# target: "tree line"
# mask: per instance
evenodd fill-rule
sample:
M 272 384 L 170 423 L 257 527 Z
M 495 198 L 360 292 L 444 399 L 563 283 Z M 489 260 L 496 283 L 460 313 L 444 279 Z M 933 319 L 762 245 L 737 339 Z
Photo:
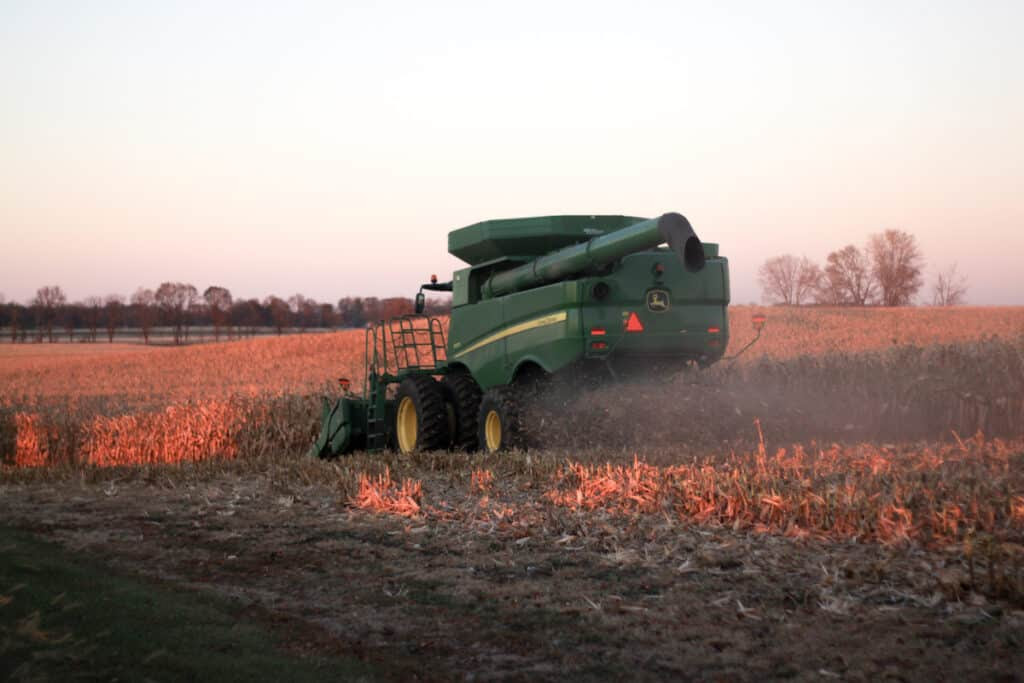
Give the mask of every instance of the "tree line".
M 258 329 L 272 328 L 278 335 L 293 330 L 302 332 L 312 328 L 362 327 L 369 323 L 414 312 L 414 303 L 410 298 L 344 297 L 334 303 L 320 302 L 298 293 L 285 299 L 272 294 L 262 300 L 235 298 L 227 288 L 215 285 L 206 288 L 201 295 L 194 285 L 178 282 L 164 282 L 154 289 L 140 287 L 129 297 L 116 294 L 70 302 L 60 286 L 45 286 L 38 289 L 35 296 L 25 303 L 0 301 L 0 329 L 4 329 L 11 342 L 53 342 L 65 335 L 69 341 L 97 342 L 102 336 L 112 343 L 118 332 L 127 328 L 136 330 L 146 344 L 150 343 L 156 327 L 169 328 L 176 344 L 186 343 L 194 326 L 212 328 L 216 340 L 255 334 Z M 450 300 L 428 298 L 424 312 L 430 316 L 450 312 Z
M 764 300 L 773 304 L 796 305 L 814 304 L 840 306 L 904 306 L 913 304 L 923 285 L 924 259 L 913 234 L 892 229 L 870 236 L 864 248 L 851 244 L 828 254 L 824 269 L 807 258 L 786 254 L 770 258 L 759 267 L 758 278 Z M 931 289 L 931 303 L 940 306 L 960 305 L 965 302 L 968 285 L 965 277 L 958 273 L 956 263 L 936 274 Z

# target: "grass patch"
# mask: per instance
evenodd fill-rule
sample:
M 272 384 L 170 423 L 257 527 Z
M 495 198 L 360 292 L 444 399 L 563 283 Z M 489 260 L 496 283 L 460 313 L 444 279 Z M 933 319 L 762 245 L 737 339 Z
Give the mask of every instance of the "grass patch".
M 380 677 L 367 664 L 351 658 L 297 655 L 286 651 L 280 642 L 238 604 L 200 592 L 174 590 L 140 579 L 121 575 L 100 564 L 22 532 L 0 526 L 0 680 L 78 679 L 115 680 L 207 680 L 230 681 L 280 680 L 331 680 Z

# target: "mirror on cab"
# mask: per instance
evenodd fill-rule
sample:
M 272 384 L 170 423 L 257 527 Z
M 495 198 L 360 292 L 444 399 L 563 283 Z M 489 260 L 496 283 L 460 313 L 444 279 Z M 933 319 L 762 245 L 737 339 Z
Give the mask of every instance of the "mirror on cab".
M 415 300 L 415 312 L 417 315 L 422 314 L 425 308 L 425 294 L 421 291 L 416 294 Z

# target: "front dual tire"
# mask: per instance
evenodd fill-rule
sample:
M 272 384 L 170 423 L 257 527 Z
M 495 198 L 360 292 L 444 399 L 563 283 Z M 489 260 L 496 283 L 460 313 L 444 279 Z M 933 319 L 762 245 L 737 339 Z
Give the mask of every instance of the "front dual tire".
M 496 387 L 483 392 L 469 374 L 447 374 L 440 383 L 425 374 L 406 377 L 400 384 L 395 398 L 396 406 L 394 429 L 394 442 L 399 452 L 407 454 L 419 451 L 452 449 L 463 451 L 481 450 L 487 453 L 495 453 L 523 446 L 517 403 L 511 387 Z
M 478 447 L 478 416 L 481 399 L 481 390 L 469 374 L 449 374 L 440 383 L 428 375 L 418 375 L 407 377 L 400 383 L 395 399 L 394 441 L 398 451 L 407 454 L 419 451 L 453 449 L 473 452 Z
M 395 439 L 398 450 L 403 453 L 443 449 L 448 447 L 449 431 L 448 411 L 443 393 L 440 386 L 432 377 L 424 375 L 416 375 L 405 378 L 401 383 L 396 394 Z

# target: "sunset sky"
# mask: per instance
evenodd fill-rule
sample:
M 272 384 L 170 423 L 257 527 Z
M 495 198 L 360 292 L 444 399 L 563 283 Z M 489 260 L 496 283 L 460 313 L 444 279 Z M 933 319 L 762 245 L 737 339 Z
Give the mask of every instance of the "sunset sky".
M 926 290 L 936 270 L 955 262 L 970 281 L 970 304 L 1024 304 L 1024 2 L 453 2 L 60 2 L 0 0 L 0 290 L 8 300 L 26 301 L 41 285 L 60 284 L 72 299 L 155 286 L 167 280 L 228 287 L 236 297 L 303 294 L 326 302 L 348 295 L 411 296 L 432 272 L 446 277 L 459 262 L 446 253 L 448 231 L 487 218 L 569 213 L 685 214 L 705 241 L 718 242 L 731 261 L 734 303 L 760 300 L 755 271 L 765 258 L 788 252 L 823 263 L 828 252 L 892 227 L 914 233 L 928 262 Z

